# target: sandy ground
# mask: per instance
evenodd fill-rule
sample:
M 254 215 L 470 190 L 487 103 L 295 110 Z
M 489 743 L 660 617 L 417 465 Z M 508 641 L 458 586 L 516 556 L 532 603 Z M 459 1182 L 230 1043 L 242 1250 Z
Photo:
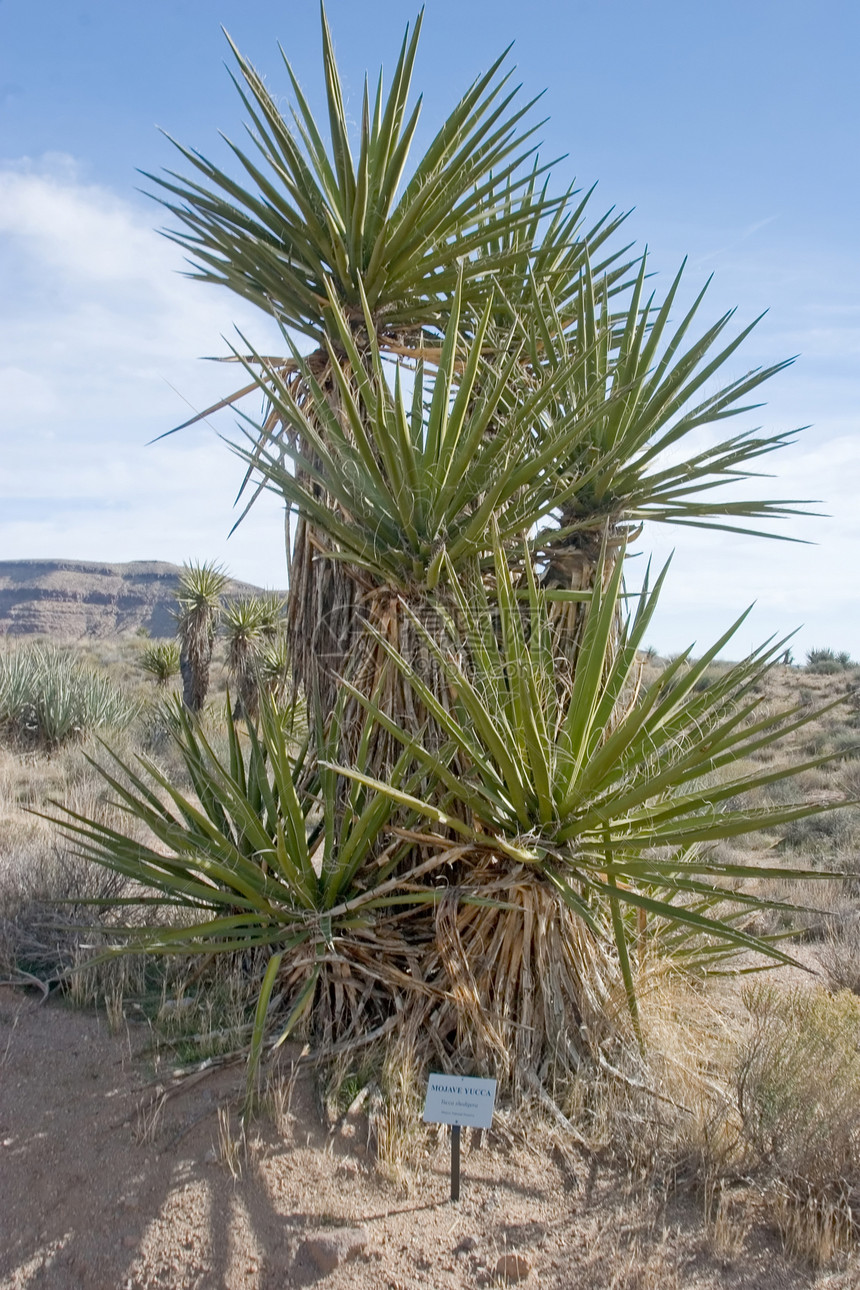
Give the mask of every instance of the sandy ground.
M 0 1287 L 87 1290 L 224 1287 L 259 1290 L 318 1285 L 326 1290 L 405 1290 L 507 1284 L 648 1290 L 760 1287 L 769 1290 L 816 1286 L 839 1290 L 860 1286 L 860 1267 L 817 1276 L 784 1260 L 774 1233 L 751 1231 L 732 1258 L 717 1258 L 703 1230 L 700 1203 L 688 1194 L 662 1201 L 596 1166 L 492 1138 L 482 1144 L 464 1143 L 462 1199 L 450 1204 L 447 1143 L 440 1138 L 408 1192 L 380 1176 L 364 1149 L 361 1133 L 331 1136 L 320 1121 L 308 1076 L 295 1083 L 288 1113 L 260 1124 L 237 1180 L 232 1177 L 219 1144 L 219 1106 L 235 1103 L 242 1070 L 220 1073 L 169 1099 L 151 1134 L 146 1132 L 154 1071 L 142 1055 L 147 1033 L 141 1025 L 113 1037 L 104 1019 L 2 987 L 0 1010 Z M 345 1227 L 365 1245 L 328 1272 L 320 1268 L 315 1237 L 342 1240 Z

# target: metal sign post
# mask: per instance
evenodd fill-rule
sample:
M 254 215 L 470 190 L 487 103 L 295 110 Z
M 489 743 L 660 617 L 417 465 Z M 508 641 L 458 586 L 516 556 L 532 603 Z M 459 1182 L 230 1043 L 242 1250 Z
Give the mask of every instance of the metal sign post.
M 492 1121 L 497 1085 L 496 1080 L 451 1076 L 432 1072 L 429 1077 L 423 1116 L 424 1122 L 451 1125 L 451 1202 L 457 1202 L 460 1197 L 460 1162 L 461 1126 L 490 1129 Z
M 451 1202 L 459 1202 L 460 1194 L 460 1147 L 461 1127 L 458 1123 L 451 1127 Z

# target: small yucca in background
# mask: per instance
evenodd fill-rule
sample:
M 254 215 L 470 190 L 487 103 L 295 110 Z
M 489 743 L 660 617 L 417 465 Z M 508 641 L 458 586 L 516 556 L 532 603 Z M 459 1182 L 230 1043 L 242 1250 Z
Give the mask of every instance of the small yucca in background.
M 806 671 L 821 674 L 831 674 L 848 670 L 855 666 L 848 651 L 835 651 L 829 647 L 809 649 L 806 658 Z
M 286 639 L 283 635 L 278 635 L 266 645 L 259 660 L 259 674 L 261 686 L 279 706 L 286 702 L 292 688 L 292 678 L 289 649 Z
M 32 645 L 4 655 L 0 660 L 0 722 L 10 728 L 16 738 L 50 749 L 95 730 L 126 727 L 134 718 L 138 709 L 105 675 L 78 660 L 70 653 L 52 646 Z
M 183 683 L 183 702 L 192 711 L 201 711 L 208 693 L 211 661 L 217 627 L 221 611 L 221 596 L 229 580 L 227 572 L 214 562 L 184 564 L 180 577 L 178 593 L 177 631 L 180 647 L 180 667 Z
M 178 674 L 180 669 L 180 658 L 179 645 L 172 641 L 160 641 L 146 648 L 143 652 L 140 659 L 140 665 L 143 670 L 154 677 L 159 686 L 166 686 L 170 679 Z
M 244 597 L 229 602 L 222 611 L 222 622 L 227 644 L 227 666 L 237 693 L 237 714 L 255 715 L 258 707 L 257 663 L 264 639 L 264 618 L 262 604 L 255 597 Z
M 279 681 L 275 683 L 281 661 L 278 651 L 279 633 L 282 628 L 285 600 L 277 593 L 266 593 L 261 596 L 243 597 L 227 602 L 222 611 L 222 628 L 227 644 L 227 665 L 237 696 L 236 715 L 244 714 L 253 718 L 258 714 L 261 686 L 272 692 L 282 687 Z M 273 684 L 266 684 L 263 677 L 267 675 Z

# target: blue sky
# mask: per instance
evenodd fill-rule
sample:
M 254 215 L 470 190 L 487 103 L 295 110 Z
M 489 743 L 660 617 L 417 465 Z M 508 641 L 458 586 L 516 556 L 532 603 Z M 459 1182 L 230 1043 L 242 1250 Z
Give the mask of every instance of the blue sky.
M 544 94 L 543 156 L 569 155 L 557 167 L 558 178 L 598 184 L 593 209 L 633 208 L 628 231 L 665 280 L 687 254 L 690 291 L 714 273 L 707 316 L 737 304 L 739 322 L 769 311 L 745 349 L 740 369 L 799 353 L 797 364 L 774 381 L 756 421 L 772 429 L 812 424 L 794 448 L 773 459 L 773 495 L 821 498 L 829 517 L 794 523 L 783 531 L 817 544 L 806 546 L 671 530 L 646 532 L 640 546 L 661 560 L 676 546 L 673 571 L 651 636 L 662 651 L 710 641 L 753 599 L 758 605 L 734 652 L 805 623 L 794 652 L 825 643 L 860 656 L 860 519 L 860 252 L 857 235 L 860 18 L 855 4 L 723 0 L 718 3 L 534 3 L 428 0 L 415 86 L 425 91 L 424 138 L 474 77 L 511 40 L 525 92 Z M 288 106 L 288 89 L 276 46 L 280 38 L 313 104 L 321 102 L 317 3 L 128 3 L 124 0 L 0 1 L 0 558 L 64 556 L 90 559 L 221 558 L 237 576 L 272 585 L 284 584 L 283 524 L 274 499 L 260 506 L 227 542 L 242 467 L 206 426 L 146 447 L 148 441 L 229 388 L 232 371 L 196 359 L 225 350 L 221 339 L 236 323 L 263 346 L 271 334 L 265 319 L 226 292 L 183 280 L 179 252 L 153 232 L 160 210 L 138 191 L 138 169 L 156 171 L 176 161 L 157 125 L 218 161 L 225 158 L 217 131 L 239 137 L 243 112 L 225 70 L 223 24 Z M 382 0 L 330 0 L 328 9 L 348 98 L 358 112 L 363 73 L 392 61 L 411 8 Z

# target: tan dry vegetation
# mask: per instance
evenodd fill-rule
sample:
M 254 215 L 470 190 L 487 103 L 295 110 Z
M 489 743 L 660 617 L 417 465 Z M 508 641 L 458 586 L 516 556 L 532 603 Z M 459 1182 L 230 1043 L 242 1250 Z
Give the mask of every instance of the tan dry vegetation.
M 244 1137 L 237 1120 L 243 1068 L 218 1061 L 248 1034 L 250 999 L 241 962 L 217 974 L 126 960 L 76 975 L 65 997 L 87 1008 L 71 1011 L 58 991 L 45 1003 L 36 989 L 21 991 L 35 976 L 49 980 L 80 958 L 85 915 L 75 896 L 118 894 L 111 882 L 65 852 L 48 824 L 29 813 L 53 798 L 91 816 L 114 810 L 87 760 L 98 746 L 89 741 L 46 753 L 0 747 L 0 975 L 6 982 L 0 1015 L 2 1167 L 0 1207 L 6 1218 L 2 1286 L 99 1287 L 332 1285 L 409 1287 L 489 1284 L 509 1253 L 525 1258 L 532 1284 L 610 1286 L 624 1290 L 745 1285 L 848 1288 L 860 1275 L 855 1251 L 860 1093 L 860 1003 L 841 987 L 855 985 L 860 835 L 856 810 L 820 817 L 820 829 L 789 826 L 784 837 L 757 837 L 752 847 L 847 874 L 843 884 L 801 882 L 791 898 L 821 911 L 800 917 L 796 954 L 810 971 L 779 969 L 750 989 L 748 976 L 689 981 L 659 964 L 640 965 L 639 984 L 647 1058 L 609 1040 L 592 1067 L 547 1099 L 501 1107 L 493 1134 L 466 1150 L 464 1198 L 456 1208 L 446 1202 L 447 1145 L 443 1134 L 420 1125 L 421 1076 L 408 1061 L 369 1053 L 321 1073 L 286 1061 L 268 1071 L 259 1119 Z M 858 792 L 856 670 L 820 677 L 798 669 L 775 668 L 768 702 L 848 700 L 797 735 L 808 755 L 838 745 L 847 760 L 801 778 L 797 792 L 823 796 Z M 321 1278 L 303 1246 L 309 1234 L 338 1225 L 367 1227 L 368 1243 L 358 1259 Z M 92 660 L 146 696 L 156 689 L 134 669 L 136 642 L 98 643 Z M 151 708 L 117 741 L 125 754 L 141 746 L 178 775 Z M 175 1083 L 170 1072 L 209 1059 L 209 1072 Z M 785 930 L 789 915 L 772 914 L 772 931 Z

